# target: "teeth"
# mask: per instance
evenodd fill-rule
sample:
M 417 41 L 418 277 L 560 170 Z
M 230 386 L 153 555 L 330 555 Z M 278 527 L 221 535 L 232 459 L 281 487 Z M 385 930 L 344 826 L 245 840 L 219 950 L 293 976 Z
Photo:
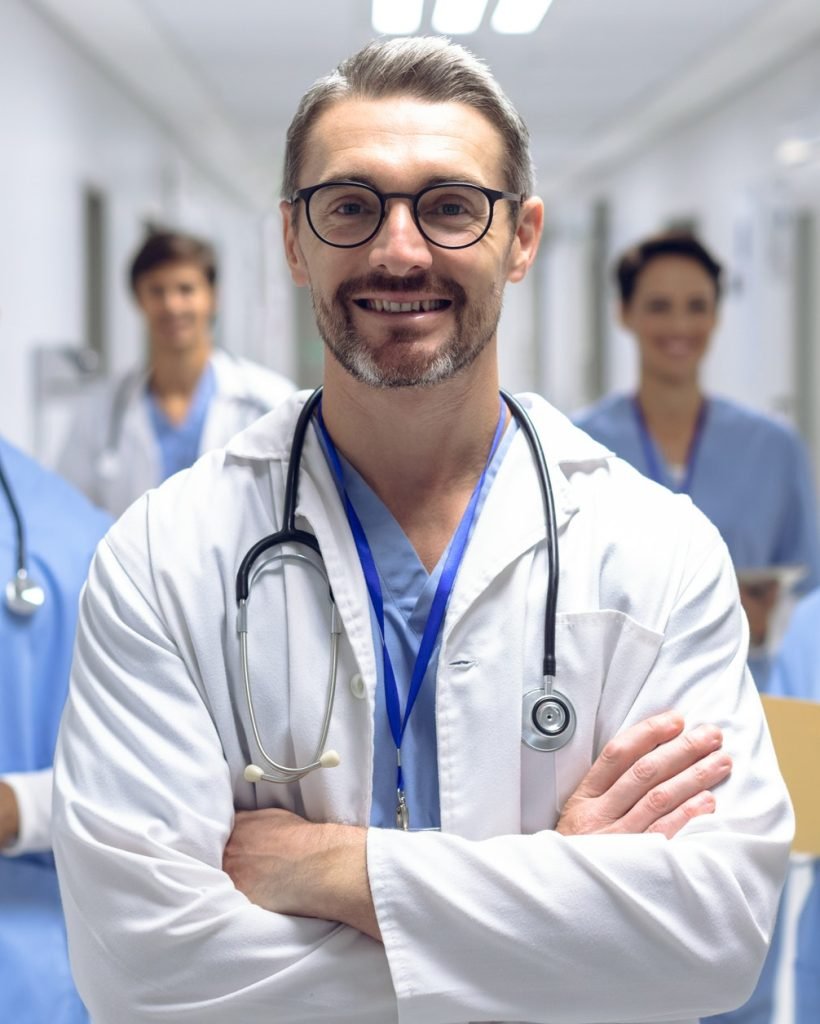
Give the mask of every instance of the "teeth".
M 377 299 L 365 300 L 366 308 L 379 312 L 395 313 L 429 311 L 441 309 L 446 305 L 445 301 L 435 299 L 404 302 L 394 302 Z

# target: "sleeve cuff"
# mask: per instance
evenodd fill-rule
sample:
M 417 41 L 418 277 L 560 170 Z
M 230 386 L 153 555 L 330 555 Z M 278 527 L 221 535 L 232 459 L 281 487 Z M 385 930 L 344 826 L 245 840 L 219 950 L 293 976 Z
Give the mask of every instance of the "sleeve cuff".
M 41 771 L 21 773 L 11 773 L 0 777 L 14 792 L 18 804 L 19 822 L 18 836 L 14 842 L 2 848 L 1 853 L 6 856 L 18 856 L 26 853 L 45 851 L 51 849 L 51 816 L 52 770 L 50 767 Z

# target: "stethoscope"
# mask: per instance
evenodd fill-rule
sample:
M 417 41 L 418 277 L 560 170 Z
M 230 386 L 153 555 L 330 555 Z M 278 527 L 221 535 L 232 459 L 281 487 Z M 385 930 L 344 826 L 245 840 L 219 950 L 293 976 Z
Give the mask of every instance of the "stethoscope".
M 21 617 L 30 617 L 44 604 L 45 598 L 44 590 L 29 575 L 27 568 L 24 525 L 19 509 L 7 477 L 0 462 L 0 487 L 4 492 L 15 525 L 16 539 L 17 568 L 15 573 L 6 585 L 5 592 L 6 606 L 11 613 Z
M 252 762 L 245 767 L 244 777 L 249 782 L 289 783 L 297 781 L 316 769 L 338 766 L 340 755 L 333 749 L 325 750 L 335 696 L 341 626 L 332 591 L 316 536 L 295 526 L 299 476 L 303 447 L 310 422 L 321 399 L 322 389 L 318 387 L 305 403 L 294 430 L 286 479 L 282 528 L 256 542 L 242 559 L 236 579 L 237 622 L 242 680 L 255 744 L 269 771 Z M 270 562 L 292 560 L 305 564 L 318 573 L 327 587 L 330 606 L 330 636 L 331 654 L 324 714 L 312 762 L 300 767 L 284 766 L 269 755 L 263 744 L 255 713 L 248 657 L 248 607 L 253 583 Z M 512 395 L 502 390 L 500 394 L 525 435 L 534 460 L 543 501 L 547 534 L 548 574 L 544 634 L 543 686 L 524 693 L 522 711 L 522 742 L 535 751 L 556 752 L 570 741 L 576 729 L 576 714 L 571 700 L 555 687 L 556 668 L 555 643 L 559 571 L 557 530 L 554 501 L 548 468 L 541 444 L 528 413 Z M 294 551 L 284 550 L 285 544 L 309 549 L 316 558 Z

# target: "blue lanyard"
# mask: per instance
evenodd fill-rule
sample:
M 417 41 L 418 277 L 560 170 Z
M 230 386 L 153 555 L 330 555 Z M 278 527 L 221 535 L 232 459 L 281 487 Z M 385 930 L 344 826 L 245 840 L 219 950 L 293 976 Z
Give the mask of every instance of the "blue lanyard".
M 667 486 L 667 474 L 663 472 L 657 456 L 655 446 L 650 435 L 643 410 L 637 395 L 632 398 L 632 404 L 649 476 L 656 482 Z M 708 403 L 705 398 L 701 403 L 686 458 L 686 468 L 684 478 L 680 486 L 673 489 L 680 493 L 690 493 L 697 455 L 700 447 L 707 417 Z
M 345 488 L 340 458 L 325 425 L 320 404 L 318 408 L 318 422 L 343 501 L 378 624 L 382 646 L 385 701 L 390 729 L 397 754 L 397 799 L 396 822 L 398 827 L 409 829 L 409 818 L 401 762 L 401 747 L 405 731 L 429 664 L 470 535 L 487 472 L 502 436 L 505 422 L 505 404 L 501 398 L 499 419 L 487 461 L 451 542 L 433 599 L 414 664 L 404 714 L 401 711 L 399 694 L 391 659 L 386 645 L 384 606 L 380 577 L 364 529 Z

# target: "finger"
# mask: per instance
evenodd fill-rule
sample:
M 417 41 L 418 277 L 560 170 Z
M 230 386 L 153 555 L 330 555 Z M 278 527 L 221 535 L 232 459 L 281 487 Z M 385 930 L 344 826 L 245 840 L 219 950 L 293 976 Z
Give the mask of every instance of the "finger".
M 637 762 L 659 746 L 672 740 L 682 733 L 684 726 L 683 718 L 675 712 L 667 712 L 647 719 L 623 731 L 608 742 L 576 790 L 578 796 L 597 797 L 603 795 Z
M 716 802 L 714 795 L 709 792 L 703 792 L 691 798 L 669 814 L 660 818 L 645 830 L 649 833 L 660 833 L 670 840 L 690 821 L 699 816 L 714 813 Z
M 608 810 L 614 818 L 623 817 L 654 789 L 684 772 L 721 748 L 723 739 L 721 731 L 712 725 L 701 725 L 666 742 L 640 758 L 614 782 L 606 796 Z
M 685 806 L 688 802 L 701 796 L 725 780 L 731 772 L 732 765 L 731 758 L 721 750 L 704 758 L 672 778 L 651 789 L 620 822 L 620 829 L 630 833 L 638 833 L 650 830 L 653 825 Z

